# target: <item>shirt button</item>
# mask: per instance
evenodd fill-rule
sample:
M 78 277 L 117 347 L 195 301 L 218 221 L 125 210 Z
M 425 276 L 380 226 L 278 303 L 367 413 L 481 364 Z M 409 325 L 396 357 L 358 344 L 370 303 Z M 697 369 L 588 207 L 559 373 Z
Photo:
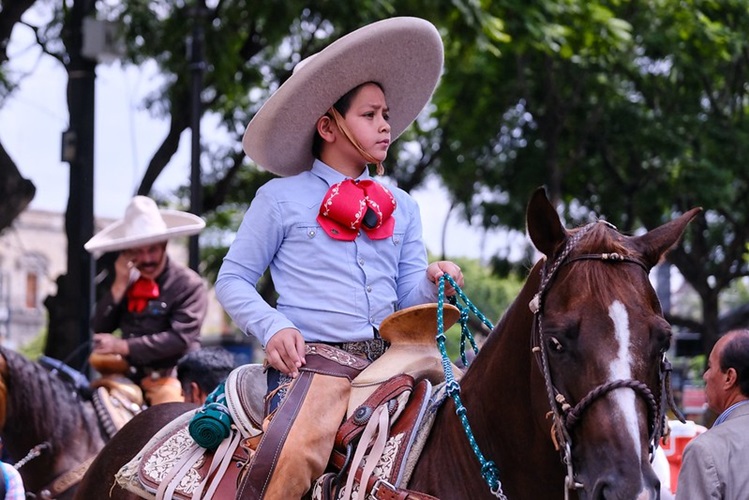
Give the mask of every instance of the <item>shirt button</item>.
M 371 286 L 367 286 L 366 289 L 367 292 L 371 292 L 372 291 L 372 287 Z
M 363 266 L 364 264 L 364 259 L 362 258 L 360 258 L 359 261 L 358 260 L 360 266 Z
M 315 230 L 309 230 L 308 233 L 308 237 L 311 238 L 315 236 L 316 232 Z

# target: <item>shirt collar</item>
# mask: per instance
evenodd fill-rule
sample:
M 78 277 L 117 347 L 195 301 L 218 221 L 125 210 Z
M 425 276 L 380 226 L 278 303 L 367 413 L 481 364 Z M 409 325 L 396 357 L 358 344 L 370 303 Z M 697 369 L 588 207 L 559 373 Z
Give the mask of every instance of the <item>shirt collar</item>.
M 731 413 L 739 407 L 749 403 L 749 400 L 742 400 L 732 405 L 722 412 L 716 420 L 712 426 L 716 426 L 726 421 L 730 417 Z
M 324 180 L 329 187 L 348 178 L 349 178 L 320 160 L 316 158 L 311 169 L 311 173 Z M 366 167 L 363 173 L 354 180 L 372 179 L 367 168 Z

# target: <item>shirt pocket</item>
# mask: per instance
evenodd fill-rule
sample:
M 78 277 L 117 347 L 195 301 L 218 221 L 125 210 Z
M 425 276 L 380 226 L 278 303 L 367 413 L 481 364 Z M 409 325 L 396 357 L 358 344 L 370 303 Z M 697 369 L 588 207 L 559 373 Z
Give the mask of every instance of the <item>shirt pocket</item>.
M 394 246 L 399 247 L 401 247 L 403 243 L 405 236 L 405 232 L 403 231 L 399 231 L 401 232 L 394 232 L 390 240 Z
M 149 300 L 143 313 L 149 316 L 156 316 L 158 317 L 166 315 L 168 310 L 168 306 L 165 302 L 158 300 Z
M 300 243 L 304 243 L 306 241 L 313 243 L 320 240 L 318 239 L 325 235 L 320 225 L 316 224 L 299 224 L 294 226 L 288 237 L 293 241 Z

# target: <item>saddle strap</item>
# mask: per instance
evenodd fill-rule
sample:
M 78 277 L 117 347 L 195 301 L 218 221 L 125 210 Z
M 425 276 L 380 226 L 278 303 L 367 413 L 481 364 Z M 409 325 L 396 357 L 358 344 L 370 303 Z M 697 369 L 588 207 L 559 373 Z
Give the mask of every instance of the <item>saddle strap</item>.
M 78 485 L 97 455 L 93 455 L 77 466 L 57 478 L 50 484 L 39 492 L 39 498 L 55 498 L 66 492 L 74 486 Z
M 353 413 L 341 426 L 336 434 L 335 443 L 335 448 L 344 449 L 354 440 L 359 437 L 362 432 L 377 408 L 383 404 L 395 399 L 404 392 L 412 390 L 414 385 L 414 381 L 413 377 L 407 374 L 399 374 L 382 383 Z
M 439 500 L 438 498 L 425 493 L 398 487 L 376 476 L 373 475 L 368 478 L 366 488 L 367 494 L 363 498 L 374 498 L 378 500 Z M 331 457 L 331 462 L 338 468 L 344 465 L 346 460 L 344 456 L 338 451 L 334 451 Z M 357 481 L 360 481 L 365 469 L 360 466 L 354 471 L 354 475 Z M 332 485 L 331 481 L 326 481 L 325 485 Z M 332 495 L 333 499 L 338 496 Z M 361 497 L 360 493 L 357 498 Z
M 355 453 L 352 464 L 352 468 L 359 468 L 363 461 L 365 455 L 369 449 L 369 454 L 359 481 L 367 482 L 380 459 L 385 448 L 390 424 L 390 418 L 387 405 L 384 404 L 376 408 L 363 432 Z M 354 475 L 349 474 L 345 488 L 343 498 L 350 498 L 353 490 Z M 368 448 L 372 444 L 371 450 Z

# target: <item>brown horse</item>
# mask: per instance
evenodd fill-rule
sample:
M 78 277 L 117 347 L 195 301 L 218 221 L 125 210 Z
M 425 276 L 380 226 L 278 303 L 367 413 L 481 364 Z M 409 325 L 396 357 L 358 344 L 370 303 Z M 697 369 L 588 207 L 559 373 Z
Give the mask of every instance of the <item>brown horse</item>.
M 536 192 L 528 205 L 527 228 L 535 247 L 546 256 L 533 267 L 524 288 L 500 321 L 461 380 L 457 394 L 439 408 L 434 425 L 407 487 L 445 499 L 509 498 L 514 499 L 562 499 L 568 494 L 585 499 L 652 499 L 658 496 L 659 482 L 650 465 L 650 454 L 659 437 L 670 392 L 665 354 L 671 339 L 670 327 L 664 318 L 647 273 L 678 240 L 698 208 L 640 237 L 625 236 L 601 221 L 575 230 L 566 230 L 542 189 Z M 93 470 L 109 474 L 128 461 L 155 431 L 174 417 L 153 407 L 134 419 L 115 437 L 122 446 L 110 453 L 109 445 L 102 451 L 79 489 L 80 499 L 99 498 L 112 486 L 111 475 L 105 480 Z M 478 450 L 471 445 L 455 408 L 460 399 Z M 110 498 L 127 498 L 118 487 L 113 487 Z M 148 421 L 148 428 L 136 423 Z
M 606 222 L 599 222 L 568 232 L 541 189 L 534 194 L 528 206 L 527 229 L 533 244 L 545 257 L 534 266 L 522 291 L 500 321 L 460 382 L 460 395 L 481 453 L 494 462 L 502 490 L 511 499 L 543 499 L 564 498 L 568 487 L 584 499 L 657 499 L 660 486 L 648 459 L 663 424 L 666 399 L 670 394 L 666 354 L 672 335 L 647 273 L 678 240 L 699 209 L 693 209 L 678 218 L 639 237 L 624 236 Z M 456 416 L 453 400 L 442 407 L 408 488 L 430 493 L 443 499 L 492 498 L 478 461 Z
M 52 498 L 72 498 L 73 490 L 65 486 L 77 483 L 92 459 L 105 444 L 106 434 L 100 424 L 93 404 L 83 398 L 71 383 L 53 374 L 41 364 L 33 362 L 16 352 L 0 347 L 0 429 L 5 449 L 10 461 L 20 465 L 19 469 L 26 491 L 39 497 L 44 490 L 53 490 Z

